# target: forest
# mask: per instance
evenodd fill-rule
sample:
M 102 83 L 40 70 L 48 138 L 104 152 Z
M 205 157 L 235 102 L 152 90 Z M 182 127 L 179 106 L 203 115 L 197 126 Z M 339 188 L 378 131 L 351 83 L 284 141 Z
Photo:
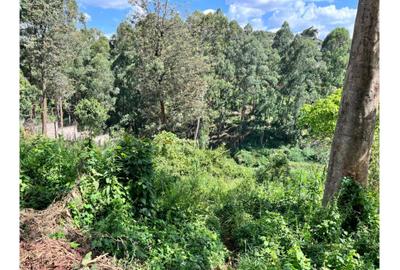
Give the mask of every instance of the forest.
M 230 20 L 221 10 L 205 14 L 197 10 L 185 17 L 167 0 L 130 0 L 132 12 L 111 37 L 87 25 L 87 19 L 75 0 L 20 0 L 20 180 L 20 269 L 153 269 L 328 270 L 379 269 L 379 119 L 378 106 L 379 82 L 376 75 L 380 63 L 377 53 L 379 1 L 360 0 L 353 37 L 346 28 L 335 28 L 321 41 L 314 26 L 295 34 L 286 20 L 277 32 L 254 30 L 250 24 L 243 27 L 235 20 Z M 78 128 L 74 139 L 66 135 L 70 126 Z M 107 138 L 99 144 L 98 137 Z

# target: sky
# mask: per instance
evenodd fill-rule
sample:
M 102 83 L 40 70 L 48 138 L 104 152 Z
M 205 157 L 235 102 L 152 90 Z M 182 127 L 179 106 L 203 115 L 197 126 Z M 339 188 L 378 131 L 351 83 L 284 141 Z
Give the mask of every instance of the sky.
M 309 27 L 313 26 L 319 30 L 319 37 L 322 39 L 332 30 L 337 27 L 346 27 L 352 35 L 358 2 L 357 0 L 185 0 L 170 0 L 175 4 L 182 15 L 189 14 L 197 10 L 205 13 L 214 12 L 220 8 L 228 18 L 236 20 L 240 25 L 244 26 L 249 23 L 257 30 L 277 31 L 285 20 L 288 21 L 292 30 L 297 33 Z M 107 36 L 111 36 L 116 30 L 121 21 L 125 20 L 131 11 L 132 7 L 127 0 L 77 0 L 81 11 L 84 12 L 88 20 L 88 26 L 100 29 Z

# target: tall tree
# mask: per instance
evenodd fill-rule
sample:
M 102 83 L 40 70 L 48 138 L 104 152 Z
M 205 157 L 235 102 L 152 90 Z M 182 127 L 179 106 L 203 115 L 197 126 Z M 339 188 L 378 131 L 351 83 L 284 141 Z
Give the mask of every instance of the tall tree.
M 71 18 L 77 15 L 77 12 L 75 0 L 56 0 L 52 1 L 44 0 L 22 0 L 20 4 L 20 23 L 21 69 L 30 81 L 33 84 L 39 88 L 41 92 L 40 104 L 41 104 L 42 133 L 47 135 L 47 129 L 48 99 L 51 94 L 49 86 L 56 75 L 62 68 L 66 55 L 67 44 L 65 41 L 65 37 L 73 25 L 74 20 Z
M 228 97 L 233 87 L 231 83 L 233 76 L 233 63 L 227 58 L 227 48 L 230 44 L 228 35 L 229 29 L 229 22 L 227 18 L 220 9 L 214 13 L 204 14 L 200 12 L 193 13 L 187 20 L 188 26 L 193 37 L 199 41 L 202 49 L 202 54 L 206 56 L 206 59 L 210 67 L 207 77 L 208 88 L 205 97 L 205 101 L 207 108 L 203 114 L 201 120 L 201 127 L 198 135 L 201 146 L 210 143 L 210 137 L 222 133 L 224 123 L 226 108 L 229 101 Z
M 30 84 L 30 82 L 26 79 L 21 71 L 20 72 L 20 79 L 19 83 L 20 89 L 20 119 L 23 120 L 28 120 L 32 121 L 35 119 L 38 102 L 38 96 L 40 95 L 40 91 L 34 86 Z
M 73 47 L 74 54 L 70 56 L 63 70 L 73 90 L 62 95 L 62 103 L 67 110 L 70 120 L 72 116 L 76 120 L 75 110 L 77 106 L 82 99 L 94 99 L 100 103 L 105 108 L 107 112 L 114 110 L 115 101 L 115 97 L 118 92 L 118 88 L 114 87 L 114 75 L 111 68 L 111 58 L 109 41 L 98 29 L 88 29 L 84 27 L 78 31 L 73 32 L 68 43 Z
M 322 52 L 322 57 L 325 62 L 327 66 L 327 71 L 324 77 L 324 87 L 329 88 L 330 91 L 337 88 L 342 88 L 344 80 L 347 66 L 348 65 L 350 48 L 351 43 L 349 33 L 347 29 L 343 28 L 337 28 L 330 32 L 327 36 L 323 41 L 321 50 Z
M 321 76 L 324 72 L 325 68 L 320 50 L 319 43 L 315 36 L 315 31 L 312 29 L 307 29 L 300 35 L 296 35 L 290 46 L 281 59 L 280 80 L 278 90 L 278 103 L 280 107 L 279 114 L 274 123 L 277 139 L 283 142 L 293 141 L 299 133 L 295 127 L 301 107 L 306 103 L 310 103 L 318 99 L 323 93 Z
M 294 34 L 293 34 L 287 21 L 285 21 L 280 29 L 276 32 L 273 43 L 273 48 L 277 49 L 281 57 L 283 57 L 287 51 L 294 38 Z
M 136 56 L 131 68 L 131 74 L 137 78 L 135 85 L 140 101 L 139 112 L 144 118 L 144 133 L 151 134 L 161 130 L 170 130 L 181 134 L 194 133 L 195 126 L 204 109 L 204 95 L 207 87 L 204 76 L 208 68 L 197 41 L 190 34 L 188 27 L 181 19 L 175 10 L 169 5 L 168 1 L 156 0 L 152 1 L 131 1 L 135 8 L 136 12 L 133 17 L 134 33 L 133 43 Z
M 229 122 L 230 136 L 237 146 L 245 141 L 246 137 L 253 133 L 256 129 L 257 118 L 261 117 L 265 120 L 271 115 L 264 115 L 268 112 L 263 109 L 273 107 L 275 103 L 273 92 L 278 81 L 278 64 L 279 57 L 276 51 L 272 49 L 272 42 L 267 40 L 269 38 L 252 31 L 250 24 L 245 27 L 241 38 L 231 44 L 232 49 L 227 57 L 233 62 L 235 68 L 233 80 L 233 84 L 234 90 L 230 99 L 230 104 L 228 108 L 231 109 Z M 268 124 L 264 122 L 262 126 L 267 126 Z
M 116 126 L 118 125 L 138 135 L 144 121 L 139 111 L 140 103 L 140 96 L 137 87 L 136 88 L 138 78 L 135 76 L 135 72 L 137 60 L 137 52 L 134 45 L 135 33 L 133 25 L 126 21 L 118 26 L 117 31 L 111 40 L 112 70 L 114 74 L 114 85 L 118 91 L 116 98 L 115 109 L 111 114 L 110 124 Z
M 342 177 L 350 177 L 354 180 L 365 186 L 368 182 L 368 168 L 370 159 L 379 100 L 379 1 L 373 0 L 360 0 L 358 6 L 349 64 L 346 77 L 340 108 L 339 116 L 332 146 L 323 201 L 324 206 L 334 197 L 334 195 L 339 188 Z

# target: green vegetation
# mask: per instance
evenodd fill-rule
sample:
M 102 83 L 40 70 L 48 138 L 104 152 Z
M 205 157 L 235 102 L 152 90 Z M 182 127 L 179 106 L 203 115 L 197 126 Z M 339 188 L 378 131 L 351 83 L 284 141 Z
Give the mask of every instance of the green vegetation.
M 77 178 L 80 148 L 79 145 L 66 142 L 61 140 L 55 141 L 39 137 L 28 140 L 21 140 L 20 149 L 20 190 L 21 208 L 45 209 L 54 199 L 59 198 L 67 193 L 74 184 Z
M 103 105 L 94 99 L 82 99 L 77 105 L 75 110 L 75 114 L 77 117 L 83 128 L 90 131 L 91 136 L 95 135 L 101 132 L 103 128 L 105 122 L 108 118 L 107 112 Z
M 296 149 L 268 149 L 264 151 L 241 151 L 235 157 L 239 165 L 223 147 L 213 150 L 198 148 L 194 141 L 180 139 L 170 133 L 162 132 L 152 140 L 138 139 L 126 134 L 102 148 L 86 143 L 77 143 L 67 146 L 67 142 L 44 139 L 24 139 L 21 148 L 21 207 L 44 208 L 54 199 L 72 188 L 79 170 L 79 190 L 81 195 L 70 202 L 69 207 L 76 225 L 90 238 L 92 249 L 98 253 L 108 253 L 124 261 L 133 260 L 144 269 L 213 269 L 227 265 L 239 269 L 374 269 L 379 265 L 379 244 L 378 195 L 376 191 L 362 188 L 349 179 L 345 179 L 343 187 L 336 202 L 326 209 L 321 206 L 324 176 L 324 165 L 316 162 L 292 161 Z M 50 170 L 46 167 L 50 162 L 54 169 Z
M 338 117 L 344 77 L 349 59 L 350 39 L 348 31 L 342 28 L 334 29 L 323 41 L 318 38 L 317 29 L 311 27 L 298 34 L 292 32 L 287 22 L 275 33 L 253 29 L 249 24 L 243 27 L 227 18 L 221 10 L 207 14 L 197 11 L 184 18 L 166 1 L 156 0 L 128 1 L 135 6 L 128 19 L 120 24 L 115 35 L 108 39 L 98 30 L 88 28 L 75 0 L 21 0 L 20 120 L 29 132 L 21 131 L 20 150 L 20 208 L 40 210 L 56 205 L 65 210 L 61 223 L 43 238 L 73 251 L 82 269 L 97 269 L 95 263 L 109 255 L 126 269 L 193 269 L 338 270 L 379 269 L 379 122 L 376 130 L 369 170 L 369 186 L 359 186 L 356 179 L 342 178 L 341 188 L 332 202 L 323 208 L 322 201 L 330 148 Z M 69 141 L 32 135 L 42 121 L 42 135 L 47 135 L 48 119 L 55 120 L 61 129 L 66 122 L 79 124 L 79 129 L 90 133 L 90 138 Z M 96 145 L 93 136 L 110 133 L 110 139 L 101 146 Z M 72 238 L 63 225 L 69 223 L 79 237 Z M 24 235 L 31 232 L 23 227 Z M 34 241 L 29 237 L 20 241 Z M 23 248 L 33 243 L 23 243 Z
M 299 121 L 299 126 L 302 127 L 308 128 L 310 135 L 317 138 L 322 140 L 332 138 L 335 131 L 336 124 L 338 116 L 341 97 L 343 91 L 337 90 L 326 98 L 318 100 L 315 104 L 310 105 L 306 103 L 301 110 Z
M 350 39 L 347 30 L 340 28 L 334 30 L 323 40 L 317 39 L 317 30 L 313 28 L 307 29 L 300 34 L 294 34 L 286 21 L 276 34 L 265 31 L 256 31 L 249 25 L 242 27 L 235 21 L 231 21 L 220 11 L 210 14 L 195 12 L 184 20 L 173 7 L 167 4 L 164 9 L 156 8 L 164 5 L 162 0 L 132 1 L 137 5 L 142 5 L 128 19 L 120 24 L 115 35 L 108 40 L 99 30 L 88 28 L 74 0 L 60 1 L 50 5 L 45 0 L 21 1 L 21 120 L 35 122 L 56 119 L 62 128 L 67 116 L 70 123 L 76 121 L 81 125 L 88 126 L 78 105 L 84 100 L 98 101 L 110 118 L 96 117 L 96 129 L 103 132 L 108 129 L 126 131 L 137 136 L 151 137 L 164 130 L 172 132 L 180 137 L 197 140 L 200 145 L 215 147 L 225 145 L 233 152 L 243 147 L 275 147 L 296 143 L 302 135 L 298 128 L 300 111 L 304 104 L 311 104 L 327 96 L 342 85 L 349 55 Z M 140 14 L 140 10 L 148 10 L 148 14 Z M 43 48 L 44 42 L 50 46 Z

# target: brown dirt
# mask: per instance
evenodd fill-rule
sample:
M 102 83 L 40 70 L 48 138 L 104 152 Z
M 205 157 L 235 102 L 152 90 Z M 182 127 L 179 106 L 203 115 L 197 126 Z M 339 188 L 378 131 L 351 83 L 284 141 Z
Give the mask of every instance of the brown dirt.
M 82 260 L 87 253 L 91 251 L 88 238 L 73 225 L 72 219 L 67 207 L 68 202 L 77 195 L 78 197 L 77 189 L 75 189 L 63 199 L 50 205 L 47 209 L 40 211 L 29 209 L 25 209 L 20 212 L 20 269 L 25 270 L 43 270 L 47 269 L 62 270 L 87 269 L 82 264 Z M 121 270 L 122 268 L 115 266 L 113 259 L 106 254 L 102 254 L 90 261 L 86 266 L 96 265 L 96 269 L 101 270 Z M 71 248 L 71 242 L 79 243 L 79 247 L 75 248 Z M 50 236 L 57 234 L 62 235 L 61 239 L 56 239 Z

